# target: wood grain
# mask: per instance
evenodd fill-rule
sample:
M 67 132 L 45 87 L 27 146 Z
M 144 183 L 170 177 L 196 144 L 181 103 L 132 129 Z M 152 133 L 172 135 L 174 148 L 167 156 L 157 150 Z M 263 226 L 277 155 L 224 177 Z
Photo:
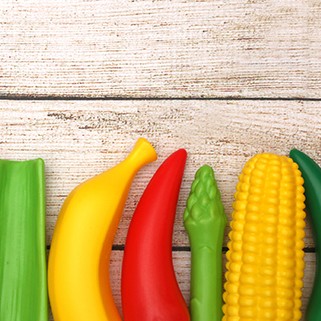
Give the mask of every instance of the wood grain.
M 288 154 L 290 149 L 295 147 L 304 151 L 321 164 L 321 124 L 320 120 L 321 102 L 262 101 L 158 101 L 9 101 L 1 100 L 0 105 L 0 158 L 23 159 L 41 157 L 46 161 L 47 193 L 47 244 L 49 245 L 59 210 L 66 196 L 78 184 L 88 178 L 113 166 L 125 157 L 139 136 L 143 136 L 149 139 L 155 147 L 160 159 L 141 170 L 134 181 L 115 241 L 116 246 L 124 244 L 129 223 L 136 205 L 145 187 L 156 169 L 169 154 L 179 148 L 184 147 L 188 152 L 188 159 L 178 205 L 174 236 L 174 246 L 188 246 L 188 239 L 183 227 L 182 218 L 185 204 L 194 175 L 198 167 L 206 163 L 214 167 L 227 216 L 231 217 L 233 197 L 238 175 L 247 160 L 255 154 L 262 152 L 272 152 L 280 154 Z M 309 223 L 306 229 L 306 247 L 314 247 Z
M 247 160 L 256 153 L 269 152 L 287 154 L 291 148 L 296 147 L 306 152 L 321 165 L 321 152 L 320 148 L 321 126 L 320 118 L 321 102 L 305 101 L 234 101 L 156 100 L 142 101 L 138 100 L 104 101 L 30 101 L 0 100 L 0 158 L 25 159 L 41 157 L 46 161 L 47 193 L 47 244 L 50 245 L 53 229 L 61 206 L 65 197 L 80 182 L 114 165 L 125 156 L 139 136 L 144 136 L 152 142 L 159 154 L 158 160 L 140 171 L 133 184 L 116 238 L 115 245 L 122 249 L 131 217 L 140 196 L 155 170 L 170 153 L 179 148 L 185 147 L 189 155 L 179 201 L 174 234 L 174 264 L 179 284 L 187 303 L 189 299 L 190 257 L 187 237 L 182 225 L 182 217 L 185 203 L 194 174 L 198 167 L 205 163 L 214 167 L 226 212 L 230 220 L 234 190 L 238 174 Z M 112 287 L 117 306 L 121 311 L 120 286 L 121 265 L 123 253 L 121 249 L 112 251 L 110 271 Z M 306 253 L 305 258 L 306 265 L 303 295 L 303 311 L 305 311 L 309 295 L 311 291 L 315 272 L 315 253 Z M 313 242 L 309 224 L 306 229 L 306 247 L 313 252 Z
M 0 2 L 0 96 L 27 97 L 161 97 L 165 98 L 184 97 L 281 97 L 320 98 L 321 78 L 321 3 L 317 0 L 278 1 L 274 0 L 235 0 L 231 1 L 153 0 L 74 0 L 70 1 L 4 0 Z

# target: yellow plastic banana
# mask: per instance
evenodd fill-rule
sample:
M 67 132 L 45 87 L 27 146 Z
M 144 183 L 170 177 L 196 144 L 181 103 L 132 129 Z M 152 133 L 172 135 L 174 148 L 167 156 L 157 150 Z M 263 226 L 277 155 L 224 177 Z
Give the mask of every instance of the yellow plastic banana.
M 147 140 L 140 138 L 132 151 L 126 159 L 113 168 L 82 183 L 72 191 L 65 201 L 59 215 L 53 236 L 49 258 L 48 277 L 50 303 L 55 321 L 121 321 L 120 317 L 112 296 L 109 279 L 109 260 L 113 241 L 133 178 L 141 167 L 157 158 L 156 152 Z

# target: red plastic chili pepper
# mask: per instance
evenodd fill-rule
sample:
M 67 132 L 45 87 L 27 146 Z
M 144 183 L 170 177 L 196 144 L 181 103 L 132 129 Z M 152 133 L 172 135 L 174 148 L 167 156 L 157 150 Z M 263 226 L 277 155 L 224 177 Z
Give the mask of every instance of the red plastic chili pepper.
M 144 192 L 137 206 L 128 231 L 125 248 L 122 271 L 122 304 L 124 321 L 190 321 L 189 313 L 175 276 L 172 259 L 172 235 L 178 197 L 186 160 L 187 154 L 184 149 L 180 149 L 165 160 L 154 175 Z

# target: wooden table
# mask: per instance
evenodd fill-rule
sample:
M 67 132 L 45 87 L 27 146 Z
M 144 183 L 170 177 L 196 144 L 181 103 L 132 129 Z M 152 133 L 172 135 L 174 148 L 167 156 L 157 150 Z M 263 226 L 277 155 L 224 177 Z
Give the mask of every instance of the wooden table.
M 67 1 L 3 0 L 0 4 L 0 158 L 24 159 L 42 157 L 46 163 L 47 189 L 47 244 L 49 248 L 56 219 L 63 201 L 72 188 L 84 180 L 114 165 L 124 157 L 139 136 L 144 136 L 152 142 L 159 155 L 158 161 L 144 168 L 134 181 L 114 244 L 111 263 L 111 279 L 116 302 L 120 309 L 120 281 L 121 263 L 127 230 L 134 209 L 147 183 L 158 166 L 173 151 L 182 147 L 187 149 L 189 155 L 179 201 L 173 239 L 173 257 L 179 283 L 187 302 L 189 297 L 190 255 L 188 239 L 183 227 L 182 218 L 185 203 L 194 174 L 200 165 L 206 163 L 214 167 L 227 215 L 231 218 L 233 196 L 238 174 L 247 160 L 256 153 L 267 152 L 286 154 L 294 147 L 303 150 L 321 164 L 321 5 L 319 0 L 233 0 L 229 1 L 191 0 L 73 0 Z M 309 223 L 306 228 L 305 250 L 306 269 L 303 296 L 303 311 L 311 290 L 315 268 L 315 251 Z

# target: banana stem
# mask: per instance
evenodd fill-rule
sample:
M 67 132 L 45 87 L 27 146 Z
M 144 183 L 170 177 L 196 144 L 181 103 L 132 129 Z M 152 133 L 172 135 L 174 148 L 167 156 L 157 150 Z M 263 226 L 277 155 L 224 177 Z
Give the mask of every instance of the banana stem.
M 149 163 L 156 160 L 157 159 L 157 155 L 155 150 L 151 144 L 144 138 L 139 138 L 136 143 L 134 147 L 130 153 L 124 161 L 124 163 L 129 165 L 133 167 L 133 169 L 137 172 L 140 168 Z

